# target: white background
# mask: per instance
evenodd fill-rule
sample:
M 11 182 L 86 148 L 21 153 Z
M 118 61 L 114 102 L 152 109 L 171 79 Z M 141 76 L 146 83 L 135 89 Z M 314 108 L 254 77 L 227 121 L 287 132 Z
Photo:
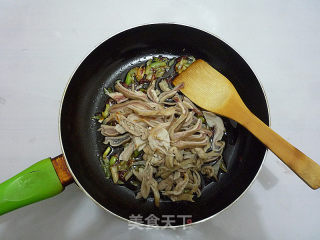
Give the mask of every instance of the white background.
M 37 161 L 49 156 L 53 157 L 61 153 L 58 134 L 58 120 L 60 100 L 65 86 L 74 70 L 84 57 L 99 43 L 113 35 L 128 28 L 147 23 L 170 22 L 191 25 L 218 35 L 239 52 L 253 69 L 264 87 L 270 106 L 272 128 L 320 164 L 319 144 L 320 126 L 319 92 L 320 70 L 320 1 L 184 1 L 180 0 L 142 1 L 45 1 L 33 0 L 17 1 L 1 0 L 0 6 L 0 183 Z M 70 186 L 61 194 L 48 200 L 28 206 L 0 217 L 0 239 L 58 239 L 84 240 L 92 239 L 247 239 L 320 239 L 319 219 L 320 213 L 319 202 L 320 192 L 311 190 L 269 151 L 264 165 L 256 181 L 242 198 L 219 216 L 185 230 L 128 230 L 128 224 L 99 208 L 74 185 Z

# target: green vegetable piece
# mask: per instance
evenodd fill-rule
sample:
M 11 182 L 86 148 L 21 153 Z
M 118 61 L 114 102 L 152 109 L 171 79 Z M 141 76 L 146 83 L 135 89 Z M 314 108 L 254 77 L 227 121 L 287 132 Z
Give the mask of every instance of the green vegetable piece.
M 110 166 L 110 170 L 113 182 L 116 183 L 118 182 L 119 178 L 119 176 L 117 166 Z
M 197 117 L 203 122 L 201 123 L 206 123 L 206 121 L 204 117 L 202 116 Z
M 124 176 L 124 180 L 127 182 L 131 177 L 132 175 L 133 177 L 133 173 L 132 170 L 130 170 L 126 172 Z
M 117 184 L 123 185 L 125 183 L 123 181 L 119 180 L 118 179 Z
M 101 165 L 104 171 L 106 177 L 108 180 L 111 176 L 109 161 L 108 159 L 103 159 L 101 156 L 100 159 Z
M 154 62 L 150 64 L 150 67 L 153 68 L 157 68 L 166 66 L 166 62 L 162 61 L 156 61 L 158 62 Z
M 153 59 L 149 59 L 146 64 L 146 66 L 150 66 L 150 65 L 153 61 Z
M 157 69 L 157 71 L 155 75 L 155 77 L 158 77 L 156 78 L 161 77 L 164 75 L 165 71 L 165 70 L 161 68 L 162 69 Z
M 120 163 L 118 167 L 118 170 L 123 171 L 123 170 L 127 170 L 128 168 L 127 162 L 128 163 L 127 161 L 120 161 Z
M 117 159 L 117 155 L 116 157 L 115 155 L 111 157 L 109 161 L 110 166 L 113 166 L 116 162 L 118 158 Z
M 133 157 L 135 158 L 139 156 L 141 152 L 137 150 L 136 149 L 133 153 Z
M 146 75 L 146 80 L 150 80 L 149 81 L 153 80 L 153 76 L 154 76 L 153 72 L 150 72 L 150 73 Z
M 146 75 L 150 75 L 151 71 L 151 66 L 150 65 L 152 61 L 151 59 L 147 61 L 146 66 L 145 73 Z
M 99 123 L 102 123 L 104 119 L 104 117 L 100 114 L 93 116 L 92 119 L 97 120 L 98 120 Z
M 103 87 L 104 93 L 105 95 L 109 96 L 109 94 L 113 92 L 113 90 L 110 86 L 108 89 L 104 88 Z
M 169 68 L 170 67 L 174 64 L 175 60 L 175 58 L 174 58 L 170 60 L 168 64 Z
M 109 179 L 111 176 L 110 167 L 109 169 L 109 164 L 105 164 L 104 166 L 103 164 L 103 168 L 105 173 L 106 178 Z
M 101 115 L 99 114 L 100 115 L 96 115 L 91 118 L 95 120 L 100 120 L 101 119 Z
M 127 73 L 126 77 L 125 82 L 127 85 L 131 85 L 134 81 L 134 77 L 137 73 L 138 68 L 136 67 L 134 68 L 133 68 Z
M 108 147 L 107 148 L 103 154 L 103 159 L 105 159 L 109 153 L 110 153 L 111 149 L 112 148 Z
M 105 109 L 102 113 L 103 114 L 101 114 L 103 118 L 107 118 L 107 117 L 109 114 L 110 105 L 108 104 L 106 104 Z
M 189 56 L 187 57 L 187 61 L 189 65 L 190 66 L 195 60 L 196 59 L 192 56 Z
M 130 180 L 130 184 L 136 187 L 138 187 L 140 184 L 140 182 L 136 180 Z
M 145 72 L 145 67 L 144 66 L 140 66 L 142 67 L 137 68 L 136 78 L 139 82 L 142 78 L 143 79 Z
M 183 56 L 185 57 L 181 57 L 179 61 L 177 63 L 175 67 L 176 72 L 180 74 L 183 71 L 189 67 L 195 60 L 196 59 L 192 56 L 187 57 Z

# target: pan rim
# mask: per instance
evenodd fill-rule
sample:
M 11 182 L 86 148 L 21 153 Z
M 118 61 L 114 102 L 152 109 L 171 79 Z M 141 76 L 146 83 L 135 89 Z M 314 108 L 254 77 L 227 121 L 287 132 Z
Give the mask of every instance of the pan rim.
M 138 223 L 130 220 L 119 215 L 111 211 L 102 205 L 88 193 L 78 180 L 72 170 L 70 166 L 64 150 L 62 139 L 61 128 L 61 116 L 65 95 L 67 91 L 71 81 L 75 73 L 85 59 L 98 47 L 103 43 L 109 39 L 125 31 L 147 26 L 154 25 L 173 25 L 192 28 L 198 30 L 202 31 L 220 40 L 226 44 L 234 50 L 248 65 L 255 76 L 258 82 L 264 96 L 266 103 L 269 125 L 270 128 L 271 124 L 271 120 L 269 104 L 264 87 L 256 74 L 243 56 L 239 54 L 239 52 L 226 41 L 222 38 L 214 34 L 208 30 L 191 25 L 187 24 L 182 24 L 174 22 L 160 22 L 156 23 L 147 23 L 140 25 L 138 25 L 116 32 L 106 39 L 103 40 L 97 44 L 84 56 L 80 62 L 76 67 L 69 78 L 67 83 L 64 89 L 60 103 L 59 111 L 58 126 L 59 136 L 59 140 L 62 152 L 67 166 L 75 182 L 79 189 L 85 193 L 94 203 L 106 211 L 114 216 L 119 218 L 129 223 L 144 227 L 152 228 L 165 229 L 173 229 L 189 227 L 199 223 L 201 223 L 211 219 L 217 216 L 235 204 L 249 189 L 255 181 L 261 170 L 270 149 L 266 148 L 261 164 L 256 174 L 250 183 L 244 191 L 232 202 L 229 205 L 218 212 L 208 217 L 198 221 L 188 224 L 184 224 L 173 226 L 154 226 L 142 223 Z

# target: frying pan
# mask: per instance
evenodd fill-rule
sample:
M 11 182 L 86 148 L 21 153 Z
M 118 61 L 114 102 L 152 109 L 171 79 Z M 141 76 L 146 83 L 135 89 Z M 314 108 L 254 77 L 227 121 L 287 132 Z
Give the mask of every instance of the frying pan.
M 194 202 L 174 202 L 167 200 L 161 200 L 160 207 L 155 207 L 152 196 L 147 199 L 135 199 L 135 192 L 127 187 L 113 184 L 112 180 L 106 178 L 99 159 L 105 148 L 101 134 L 97 130 L 100 124 L 90 118 L 103 110 L 107 98 L 103 92 L 103 88 L 112 86 L 117 79 L 123 79 L 126 74 L 132 67 L 140 65 L 145 61 L 153 56 L 159 56 L 174 57 L 184 55 L 191 55 L 206 61 L 229 79 L 234 85 L 247 107 L 258 117 L 268 125 L 269 121 L 268 109 L 263 89 L 253 72 L 243 58 L 234 50 L 223 41 L 210 34 L 192 27 L 173 24 L 151 24 L 137 27 L 121 32 L 102 43 L 87 56 L 74 73 L 64 93 L 61 105 L 59 124 L 61 145 L 63 154 L 53 159 L 48 158 L 39 162 L 0 185 L 0 215 L 25 205 L 53 196 L 60 192 L 70 183 L 75 182 L 84 193 L 105 210 L 123 219 L 134 221 L 131 216 L 141 216 L 140 219 L 144 219 L 151 215 L 156 218 L 161 219 L 165 216 L 171 216 L 175 218 L 171 225 L 175 226 L 203 221 L 217 214 L 228 207 L 242 195 L 254 180 L 262 165 L 266 149 L 255 137 L 240 125 L 228 119 L 223 118 L 226 128 L 226 134 L 224 138 L 226 145 L 223 155 L 228 171 L 220 174 L 218 182 L 203 183 L 202 195 Z M 166 221 L 159 221 L 158 225 L 164 225 Z

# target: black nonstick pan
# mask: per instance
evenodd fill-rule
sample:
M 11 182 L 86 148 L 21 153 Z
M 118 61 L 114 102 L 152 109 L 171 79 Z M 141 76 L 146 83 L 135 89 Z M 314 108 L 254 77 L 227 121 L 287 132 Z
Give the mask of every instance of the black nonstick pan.
M 103 144 L 103 138 L 97 130 L 100 124 L 90 118 L 103 110 L 107 98 L 103 92 L 103 88 L 112 86 L 117 79 L 123 79 L 127 72 L 135 65 L 139 65 L 152 56 L 161 56 L 174 57 L 184 55 L 189 55 L 203 59 L 228 78 L 234 85 L 247 107 L 268 126 L 269 122 L 268 108 L 262 87 L 251 69 L 241 56 L 223 41 L 210 34 L 192 27 L 173 24 L 152 24 L 129 29 L 114 36 L 101 44 L 89 54 L 74 73 L 65 91 L 61 107 L 60 120 L 60 132 L 63 155 L 51 160 L 62 186 L 60 190 L 58 188 L 45 196 L 42 195 L 14 206 L 0 199 L 0 207 L 3 213 L 13 209 L 56 194 L 72 181 L 71 176 L 76 183 L 90 198 L 107 211 L 124 219 L 133 220 L 132 216 L 140 216 L 144 219 L 151 215 L 161 219 L 168 214 L 174 218 L 170 225 L 177 226 L 187 223 L 199 222 L 214 216 L 232 204 L 246 191 L 257 175 L 262 165 L 266 150 L 265 146 L 243 127 L 225 118 L 226 133 L 225 137 L 226 145 L 223 155 L 228 169 L 227 173 L 221 173 L 218 182 L 212 182 L 203 188 L 201 197 L 194 202 L 174 202 L 167 200 L 161 200 L 159 208 L 155 206 L 152 197 L 146 200 L 135 198 L 135 193 L 124 186 L 113 184 L 112 180 L 106 178 L 99 159 L 105 148 Z M 10 187 L 11 181 L 0 184 L 0 197 L 7 192 L 1 189 Z M 38 190 L 45 191 L 46 187 L 39 186 Z M 158 225 L 165 225 L 164 221 L 159 221 Z M 68 169 L 63 167 L 63 159 Z M 37 191 L 37 187 L 32 190 Z

